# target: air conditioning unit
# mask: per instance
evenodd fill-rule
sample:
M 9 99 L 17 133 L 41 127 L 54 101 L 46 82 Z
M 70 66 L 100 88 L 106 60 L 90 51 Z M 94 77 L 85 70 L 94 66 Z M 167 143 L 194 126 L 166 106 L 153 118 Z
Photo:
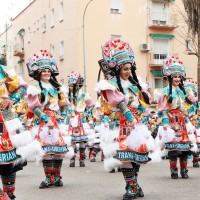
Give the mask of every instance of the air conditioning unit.
M 149 51 L 150 49 L 150 45 L 148 44 L 144 44 L 146 43 L 140 45 L 140 50 L 143 51 Z

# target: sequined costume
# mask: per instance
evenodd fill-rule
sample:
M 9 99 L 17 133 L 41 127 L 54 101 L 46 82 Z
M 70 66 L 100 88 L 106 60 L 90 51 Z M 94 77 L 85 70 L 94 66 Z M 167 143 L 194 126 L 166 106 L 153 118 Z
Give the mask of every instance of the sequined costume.
M 188 178 L 187 159 L 187 155 L 191 153 L 192 143 L 192 139 L 193 133 L 190 133 L 187 127 L 187 122 L 186 124 L 188 114 L 187 109 L 191 104 L 196 102 L 197 99 L 194 94 L 191 88 L 188 88 L 183 85 L 183 80 L 185 77 L 185 69 L 183 63 L 176 58 L 172 57 L 164 61 L 163 68 L 163 75 L 169 78 L 169 85 L 164 88 L 156 89 L 154 94 L 154 98 L 158 103 L 158 111 L 160 116 L 162 120 L 161 124 L 163 127 L 159 134 L 160 139 L 161 143 L 161 148 L 165 147 L 168 151 L 168 156 L 170 160 L 170 164 L 171 178 L 176 180 L 178 177 L 177 158 L 180 157 L 180 172 L 182 178 Z M 178 81 L 177 85 L 174 84 Z
M 105 157 L 104 162 L 104 166 L 107 171 L 109 171 L 118 166 L 120 166 L 126 183 L 126 192 L 123 197 L 124 200 L 135 198 L 139 196 L 144 196 L 143 192 L 137 181 L 137 178 L 139 171 L 140 164 L 145 164 L 150 161 L 149 154 L 149 146 L 147 146 L 147 141 L 152 139 L 151 134 L 145 125 L 140 123 L 142 116 L 148 115 L 148 111 L 149 95 L 146 89 L 142 88 L 135 72 L 136 68 L 133 52 L 129 44 L 119 39 L 112 37 L 102 48 L 103 59 L 104 61 L 104 66 L 107 65 L 104 69 L 108 69 L 113 72 L 108 79 L 108 74 L 104 72 L 106 80 L 101 80 L 98 84 L 97 91 L 101 96 L 101 103 L 103 107 L 103 111 L 109 125 L 109 127 L 102 130 L 104 133 L 101 138 L 104 142 L 103 146 L 103 150 Z M 125 77 L 122 78 L 122 70 L 125 70 Z M 131 123 L 132 127 L 129 127 Z M 133 124 L 134 121 L 134 128 Z
M 62 130 L 60 129 L 57 121 L 62 118 L 59 114 L 61 109 L 61 111 L 65 112 L 66 106 L 70 104 L 68 100 L 62 91 L 62 87 L 57 81 L 55 77 L 58 73 L 56 63 L 51 53 L 50 53 L 45 50 L 41 50 L 30 57 L 29 62 L 28 68 L 30 76 L 37 80 L 39 82 L 34 86 L 29 86 L 27 91 L 28 99 L 28 106 L 30 110 L 40 119 L 39 127 L 32 128 L 36 133 L 36 137 L 39 142 L 45 153 L 42 160 L 44 169 L 45 177 L 46 175 L 45 181 L 42 181 L 39 188 L 46 188 L 52 186 L 63 186 L 63 184 L 60 176 L 63 157 L 69 150 L 65 139 L 62 134 Z M 49 74 L 49 80 L 44 82 L 41 78 L 43 73 Z M 51 122 L 52 126 L 48 126 L 48 122 Z
M 91 135 L 94 132 L 90 127 L 87 120 L 87 110 L 92 108 L 94 107 L 94 103 L 89 94 L 80 90 L 83 84 L 84 80 L 78 71 L 72 71 L 68 77 L 68 81 L 69 91 L 67 95 L 71 104 L 70 109 L 68 133 L 71 136 L 75 154 L 77 148 L 76 144 L 79 144 L 79 153 L 80 151 L 79 163 L 80 167 L 85 167 L 84 158 L 85 160 L 85 151 L 86 147 L 85 145 L 88 141 L 90 133 Z M 75 167 L 75 156 L 71 159 L 70 163 L 70 167 Z
M 21 158 L 25 160 L 34 154 L 27 154 L 27 145 L 32 142 L 30 132 L 23 132 L 23 128 L 20 121 L 12 110 L 14 104 L 17 104 L 22 98 L 26 92 L 28 86 L 21 77 L 16 74 L 13 68 L 1 65 L 0 66 L 0 126 L 0 173 L 3 187 L 3 191 L 2 195 L 5 196 L 4 192 L 6 192 L 10 199 L 15 199 L 14 190 L 15 192 L 15 186 L 16 172 L 23 169 L 23 167 L 27 164 L 26 161 L 15 163 L 17 161 Z M 35 148 L 38 146 L 34 143 Z M 18 147 L 21 147 L 19 151 Z M 29 151 L 32 153 L 32 150 Z

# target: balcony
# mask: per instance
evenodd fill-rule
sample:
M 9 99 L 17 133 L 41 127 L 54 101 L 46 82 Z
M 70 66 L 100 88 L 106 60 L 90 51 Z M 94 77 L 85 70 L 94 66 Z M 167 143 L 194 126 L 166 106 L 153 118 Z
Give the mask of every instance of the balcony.
M 157 29 L 172 30 L 178 27 L 177 24 L 176 15 L 174 14 L 169 15 L 169 13 L 154 12 L 150 13 L 150 14 L 148 27 L 152 29 Z
M 19 43 L 18 43 L 14 45 L 14 50 L 13 55 L 15 56 L 24 57 L 24 49 L 23 44 Z
M 153 52 L 152 54 L 151 52 L 150 66 L 151 70 L 160 70 L 163 64 L 163 60 L 172 56 L 177 57 L 178 57 L 178 54 L 176 53 L 167 53 Z

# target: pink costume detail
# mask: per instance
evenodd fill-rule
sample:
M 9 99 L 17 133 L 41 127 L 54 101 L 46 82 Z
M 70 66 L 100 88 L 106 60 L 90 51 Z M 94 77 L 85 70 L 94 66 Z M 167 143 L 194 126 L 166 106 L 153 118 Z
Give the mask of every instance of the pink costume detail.
M 125 102 L 125 96 L 120 92 L 116 89 L 117 90 L 102 90 L 102 94 L 103 93 L 105 99 L 114 107 L 118 107 L 118 106 L 121 102 Z

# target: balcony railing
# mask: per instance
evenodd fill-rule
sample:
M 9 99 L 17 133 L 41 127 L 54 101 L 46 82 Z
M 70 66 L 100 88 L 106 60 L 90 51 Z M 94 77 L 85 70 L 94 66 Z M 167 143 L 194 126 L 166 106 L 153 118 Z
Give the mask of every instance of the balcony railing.
M 172 56 L 176 57 L 179 55 L 176 53 L 167 53 L 153 52 L 151 55 L 151 60 L 150 65 L 157 65 L 161 66 L 163 64 L 163 60 Z
M 174 14 L 165 13 L 159 12 L 154 12 L 150 13 L 149 23 L 149 27 L 152 28 L 158 28 L 173 29 L 177 27 L 176 15 Z
M 23 57 L 24 55 L 24 49 L 23 45 L 24 44 L 18 43 L 14 45 L 14 50 L 13 55 L 16 56 Z

